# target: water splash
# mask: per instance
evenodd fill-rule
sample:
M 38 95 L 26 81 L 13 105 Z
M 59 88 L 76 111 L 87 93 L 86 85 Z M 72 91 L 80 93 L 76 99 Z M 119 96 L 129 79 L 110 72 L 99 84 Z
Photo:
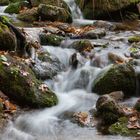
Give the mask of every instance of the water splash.
M 75 0 L 65 0 L 65 1 L 69 6 L 72 12 L 73 18 L 74 19 L 83 19 L 83 16 L 81 11 L 79 7 L 76 5 Z

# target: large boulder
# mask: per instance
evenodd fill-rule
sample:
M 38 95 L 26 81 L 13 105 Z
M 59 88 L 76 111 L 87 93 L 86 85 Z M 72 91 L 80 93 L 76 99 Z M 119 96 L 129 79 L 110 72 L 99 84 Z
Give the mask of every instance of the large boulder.
M 125 97 L 132 96 L 134 96 L 136 93 L 136 81 L 135 72 L 131 64 L 126 63 L 128 64 L 123 63 L 125 64 L 115 64 L 111 66 L 107 69 L 99 74 L 95 80 L 94 80 L 93 84 L 92 91 L 97 93 L 100 94 L 107 94 L 114 91 L 118 91 L 119 90 L 124 92 Z
M 9 56 L 8 54 L 0 54 L 0 90 L 5 93 L 8 97 L 12 99 L 16 102 L 21 105 L 33 107 L 37 108 L 40 107 L 49 107 L 57 104 L 58 101 L 56 95 L 48 88 L 46 84 L 44 84 L 36 78 L 34 74 L 27 64 L 23 61 L 23 59 L 18 58 Z
M 17 18 L 21 20 L 26 22 L 30 22 L 37 21 L 39 18 L 38 12 L 38 8 L 34 7 L 36 8 L 34 8 L 26 10 L 23 12 L 19 14 L 18 14 Z
M 71 13 L 71 11 L 69 7 L 65 1 L 63 0 L 29 0 L 31 1 L 31 5 L 34 7 L 36 7 L 40 5 L 41 4 L 43 4 L 55 6 L 63 8 Z
M 16 49 L 17 45 L 17 41 L 14 33 L 11 31 L 10 30 L 8 27 L 0 22 L 0 50 L 9 51 L 14 51 Z
M 120 117 L 124 115 L 121 107 L 117 102 L 110 94 L 105 94 L 107 95 L 101 95 L 103 96 L 99 97 L 96 103 L 96 107 L 97 111 L 96 114 L 98 117 L 99 118 L 102 120 L 102 123 L 109 125 L 114 123 L 117 122 L 117 121 Z M 118 92 L 114 93 L 116 92 L 112 93 L 115 94 L 116 97 L 117 95 L 120 96 L 120 93 Z
M 92 19 L 104 19 L 119 20 L 117 19 L 122 20 L 122 18 L 128 18 L 132 19 L 140 17 L 139 16 L 139 12 L 137 4 L 138 2 L 139 4 L 140 0 L 123 0 L 119 1 L 115 0 L 93 0 L 82 0 L 84 1 L 79 0 L 75 0 L 77 4 L 78 4 L 82 11 L 85 18 Z
M 43 53 L 39 53 L 38 55 L 38 59 L 39 59 L 37 63 L 36 64 L 31 66 L 32 70 L 33 70 L 37 77 L 37 78 L 45 80 L 46 79 L 52 79 L 56 74 L 57 76 L 58 72 L 62 71 L 63 67 L 62 63 L 59 60 L 56 56 L 48 54 L 49 53 L 45 52 Z
M 66 22 L 71 23 L 72 21 L 72 14 L 67 10 L 61 7 L 51 5 L 41 4 L 40 3 L 38 10 L 38 12 L 41 18 L 41 20 L 45 20 L 56 21 Z

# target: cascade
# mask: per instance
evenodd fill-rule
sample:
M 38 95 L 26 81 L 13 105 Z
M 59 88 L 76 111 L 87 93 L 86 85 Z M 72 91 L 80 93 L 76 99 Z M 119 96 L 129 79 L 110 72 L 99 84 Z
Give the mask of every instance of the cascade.
M 80 9 L 75 2 L 75 0 L 65 0 L 65 1 L 69 6 L 72 12 L 73 18 L 74 19 L 83 19 L 83 17 L 82 13 Z

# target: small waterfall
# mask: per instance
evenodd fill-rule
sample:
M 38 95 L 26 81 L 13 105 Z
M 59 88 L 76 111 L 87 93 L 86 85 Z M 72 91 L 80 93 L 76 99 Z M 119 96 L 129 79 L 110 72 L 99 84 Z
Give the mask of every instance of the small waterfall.
M 71 10 L 73 15 L 73 19 L 83 19 L 83 17 L 82 13 L 80 9 L 75 2 L 75 0 L 65 0 L 65 1 L 69 6 Z

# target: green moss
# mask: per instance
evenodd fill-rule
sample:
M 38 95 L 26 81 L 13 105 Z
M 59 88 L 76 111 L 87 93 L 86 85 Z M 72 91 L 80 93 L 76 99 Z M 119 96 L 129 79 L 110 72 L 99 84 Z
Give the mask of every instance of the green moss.
M 103 101 L 103 98 L 99 98 L 99 100 L 98 100 L 96 105 L 97 111 L 98 116 L 101 118 L 105 125 L 106 124 L 111 124 L 115 123 L 122 114 L 119 112 L 119 106 L 113 101 L 115 100 L 112 100 L 104 98 L 105 101 Z
M 10 31 L 8 27 L 0 22 L 0 50 L 8 51 L 6 50 L 10 51 L 14 51 L 16 47 L 17 43 L 16 44 L 16 39 L 15 35 L 11 32 Z
M 59 46 L 64 39 L 64 37 L 52 34 L 46 35 L 48 34 L 40 34 L 40 37 L 41 45 L 48 45 Z
M 94 48 L 93 47 L 90 41 L 88 40 L 81 40 L 73 42 L 70 46 L 70 48 L 73 48 L 79 51 L 79 52 L 86 51 L 90 51 Z
M 48 88 L 48 90 L 46 91 L 40 90 L 39 88 L 42 83 L 42 82 L 37 79 L 36 78 L 33 72 L 27 65 L 20 61 L 16 60 L 15 60 L 11 57 L 4 56 L 8 58 L 8 63 L 10 63 L 12 64 L 8 67 L 3 64 L 1 60 L 0 63 L 0 85 L 1 85 L 0 89 L 16 102 L 21 105 L 35 107 L 49 107 L 57 104 L 58 102 L 57 96 Z M 24 76 L 23 73 L 23 72 L 27 72 L 29 73 L 28 76 Z
M 94 81 L 92 90 L 97 93 L 103 95 L 101 94 L 106 94 L 110 93 L 114 91 L 123 91 L 125 96 L 127 96 L 134 95 L 135 93 L 136 86 L 135 79 L 135 73 L 133 67 L 129 64 L 115 64 L 117 65 L 112 65 L 107 71 L 100 73 L 96 79 Z
M 132 36 L 128 38 L 128 42 L 132 43 L 136 42 L 140 42 L 140 36 Z
M 13 13 L 18 14 L 21 8 L 20 2 L 16 2 L 18 3 L 13 3 L 9 4 L 7 8 L 6 8 L 4 12 L 6 13 L 13 14 Z
M 4 31 L 9 31 L 9 30 L 8 26 L 0 22 L 0 26 L 1 32 Z
M 137 136 L 138 130 L 136 129 L 128 129 L 127 126 L 128 122 L 128 118 L 124 117 L 121 118 L 118 120 L 119 121 L 109 127 L 109 130 L 110 134 L 115 135 L 132 136 Z
M 41 20 L 46 20 L 55 21 L 66 22 L 71 23 L 72 21 L 72 15 L 69 11 L 64 8 L 56 6 L 43 4 L 40 4 L 38 10 L 38 12 L 41 18 Z

